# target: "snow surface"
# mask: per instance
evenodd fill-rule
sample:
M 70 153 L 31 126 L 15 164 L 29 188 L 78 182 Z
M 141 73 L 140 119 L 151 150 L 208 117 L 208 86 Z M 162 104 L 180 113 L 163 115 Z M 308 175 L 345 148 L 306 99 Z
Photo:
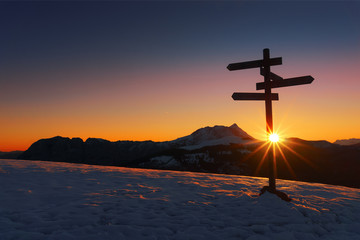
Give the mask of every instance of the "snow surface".
M 360 239 L 360 190 L 345 187 L 278 180 L 278 189 L 287 193 L 294 199 L 290 203 L 282 201 L 277 196 L 267 193 L 258 198 L 258 193 L 261 187 L 267 184 L 267 179 L 239 176 L 169 171 L 136 169 L 49 162 L 10 160 L 0 160 L 0 239 L 141 239 L 177 239 L 181 240 L 192 239 L 245 239 L 249 240 L 278 239 Z

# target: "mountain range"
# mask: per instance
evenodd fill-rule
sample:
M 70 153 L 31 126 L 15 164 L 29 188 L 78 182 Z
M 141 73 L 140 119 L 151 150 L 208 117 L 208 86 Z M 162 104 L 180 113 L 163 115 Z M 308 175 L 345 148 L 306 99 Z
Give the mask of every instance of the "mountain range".
M 356 138 L 352 138 L 350 139 L 345 139 L 337 140 L 333 143 L 335 144 L 344 145 L 360 145 L 360 139 Z
M 266 148 L 260 148 L 264 143 L 252 137 L 235 124 L 229 127 L 223 126 L 206 127 L 197 130 L 190 135 L 171 141 L 162 142 L 144 141 L 121 141 L 111 142 L 107 140 L 96 138 L 89 138 L 85 141 L 79 138 L 69 138 L 57 136 L 52 138 L 39 140 L 31 145 L 29 149 L 19 155 L 17 159 L 53 161 L 142 168 L 163 169 L 186 171 L 206 172 L 256 176 L 267 176 L 267 167 L 263 159 Z M 360 168 L 360 147 L 358 143 L 350 145 L 348 141 L 343 141 L 338 144 L 322 141 L 307 141 L 296 138 L 288 138 L 281 143 L 281 151 L 277 151 L 277 178 L 315 182 L 356 187 L 360 187 L 360 180 L 357 173 Z
M 0 159 L 16 159 L 24 152 L 22 151 L 18 151 L 2 152 L 0 150 Z
M 199 129 L 188 136 L 182 137 L 172 141 L 161 142 L 145 141 L 121 141 L 111 142 L 107 140 L 96 138 L 89 138 L 85 141 L 79 138 L 69 138 L 57 136 L 52 138 L 39 140 L 31 145 L 29 149 L 24 152 L 18 157 L 19 159 L 34 160 L 60 161 L 106 165 L 126 166 L 140 163 L 145 164 L 152 161 L 152 159 L 165 151 L 194 151 L 205 147 L 234 144 L 245 144 L 256 140 L 249 135 L 235 124 L 229 127 L 221 126 L 207 127 Z

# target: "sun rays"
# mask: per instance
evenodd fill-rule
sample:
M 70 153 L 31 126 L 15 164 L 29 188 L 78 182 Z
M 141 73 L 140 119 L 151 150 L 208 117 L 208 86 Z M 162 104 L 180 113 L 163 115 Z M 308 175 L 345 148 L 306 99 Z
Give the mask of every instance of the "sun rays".
M 273 165 L 275 177 L 276 179 L 278 174 L 277 168 L 283 166 L 286 170 L 290 176 L 294 179 L 296 179 L 296 169 L 294 169 L 294 163 L 291 162 L 291 158 L 289 154 L 294 156 L 311 167 L 315 167 L 313 163 L 312 163 L 293 148 L 295 146 L 299 147 L 304 147 L 308 146 L 292 139 L 288 139 L 281 137 L 285 135 L 283 131 L 274 131 L 273 133 L 269 134 L 264 133 L 266 141 L 259 141 L 253 142 L 258 145 L 247 157 L 246 161 L 251 159 L 258 154 L 260 156 L 255 158 L 259 160 L 254 173 L 256 177 L 261 171 L 261 169 L 268 168 L 268 166 L 272 166 L 267 164 L 270 159 L 273 159 Z M 273 158 L 269 157 L 268 159 L 269 154 L 273 154 Z

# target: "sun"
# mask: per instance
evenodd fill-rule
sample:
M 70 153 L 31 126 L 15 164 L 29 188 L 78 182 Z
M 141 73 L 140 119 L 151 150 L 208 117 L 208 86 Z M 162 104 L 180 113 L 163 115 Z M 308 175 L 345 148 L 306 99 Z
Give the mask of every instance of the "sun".
M 278 142 L 279 140 L 279 135 L 275 133 L 269 135 L 269 140 L 274 143 Z

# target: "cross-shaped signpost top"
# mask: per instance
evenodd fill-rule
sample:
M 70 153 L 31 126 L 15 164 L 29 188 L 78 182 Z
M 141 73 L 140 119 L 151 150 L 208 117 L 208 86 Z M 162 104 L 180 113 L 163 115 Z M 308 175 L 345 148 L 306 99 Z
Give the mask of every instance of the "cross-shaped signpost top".
M 273 100 L 279 100 L 279 97 L 277 93 L 271 93 L 271 89 L 274 88 L 284 87 L 297 85 L 310 84 L 315 79 L 311 76 L 307 76 L 285 79 L 275 74 L 270 71 L 270 66 L 278 65 L 282 64 L 282 57 L 274 58 L 270 58 L 270 53 L 269 49 L 263 49 L 263 59 L 259 60 L 235 63 L 232 63 L 227 66 L 227 69 L 231 71 L 237 70 L 241 70 L 253 68 L 260 68 L 260 73 L 264 78 L 264 82 L 256 83 L 256 89 L 259 90 L 265 89 L 265 93 L 239 93 L 237 92 L 233 93 L 232 98 L 235 100 L 265 100 L 266 118 L 266 129 L 268 136 L 273 133 L 272 103 Z M 274 152 L 274 148 L 271 148 L 271 152 L 268 154 L 269 170 L 269 187 L 264 187 L 262 193 L 266 190 L 273 193 L 280 195 L 284 194 L 276 190 L 276 187 L 274 171 L 275 161 Z M 285 200 L 291 200 L 285 195 L 287 198 L 282 198 Z

